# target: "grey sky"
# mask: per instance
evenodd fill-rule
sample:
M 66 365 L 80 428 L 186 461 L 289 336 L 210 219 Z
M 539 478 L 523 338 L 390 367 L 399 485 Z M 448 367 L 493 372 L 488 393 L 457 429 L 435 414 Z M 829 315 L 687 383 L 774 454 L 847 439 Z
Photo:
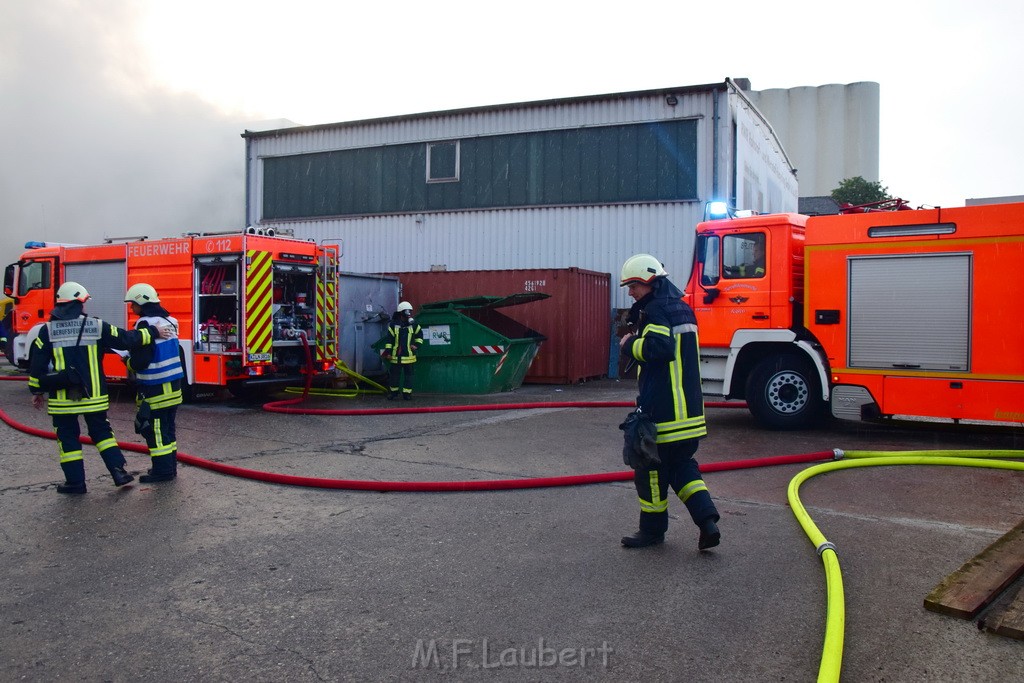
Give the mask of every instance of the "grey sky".
M 876 80 L 881 86 L 881 182 L 914 205 L 961 206 L 966 198 L 1024 194 L 1024 146 L 1017 119 L 1024 95 L 1015 85 L 1018 65 L 1024 63 L 1024 13 L 1019 2 L 734 2 L 730 3 L 523 1 L 512 4 L 457 2 L 338 3 L 325 0 L 135 0 L 7 0 L 0 4 L 0 201 L 4 207 L 0 261 L 12 261 L 24 240 L 95 241 L 106 235 L 175 235 L 187 230 L 240 228 L 243 217 L 243 130 L 257 120 L 283 118 L 309 124 L 540 99 L 720 82 L 727 77 L 748 77 L 756 90 Z

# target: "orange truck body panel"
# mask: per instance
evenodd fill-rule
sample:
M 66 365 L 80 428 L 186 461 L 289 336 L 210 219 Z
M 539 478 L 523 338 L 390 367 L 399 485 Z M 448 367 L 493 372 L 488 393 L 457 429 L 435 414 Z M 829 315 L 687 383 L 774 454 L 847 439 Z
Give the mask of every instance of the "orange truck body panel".
M 783 428 L 799 426 L 795 416 L 786 424 L 786 410 L 796 413 L 808 396 L 811 403 L 830 398 L 834 416 L 852 419 L 893 415 L 1024 423 L 1024 318 L 1013 308 L 1024 292 L 1024 203 L 969 207 L 811 217 L 785 214 L 708 222 L 698 225 L 698 241 L 710 240 L 724 251 L 720 279 L 709 262 L 719 253 L 699 255 L 686 291 L 697 316 L 708 376 L 721 382 L 721 394 L 777 407 L 782 419 L 765 425 Z M 767 243 L 765 276 L 727 278 L 729 255 L 727 237 L 749 239 L 762 232 Z M 806 384 L 787 385 L 787 377 L 806 375 Z
M 13 324 L 16 334 L 26 336 L 34 326 L 49 319 L 57 286 L 66 279 L 77 279 L 89 290 L 94 306 L 86 305 L 86 312 L 97 316 L 97 304 L 110 316 L 110 322 L 132 328 L 137 320 L 122 297 L 130 286 L 144 281 L 158 290 L 161 304 L 178 321 L 179 334 L 192 384 L 219 387 L 308 373 L 303 336 L 309 344 L 317 373 L 333 370 L 337 357 L 337 280 L 339 249 L 336 245 L 321 246 L 305 240 L 261 234 L 240 233 L 204 235 L 191 233 L 183 237 L 86 246 L 47 246 L 26 250 L 19 259 Z M 115 355 L 104 359 L 104 370 L 110 378 L 126 378 L 125 367 Z M 36 282 L 27 282 L 33 272 L 46 273 Z

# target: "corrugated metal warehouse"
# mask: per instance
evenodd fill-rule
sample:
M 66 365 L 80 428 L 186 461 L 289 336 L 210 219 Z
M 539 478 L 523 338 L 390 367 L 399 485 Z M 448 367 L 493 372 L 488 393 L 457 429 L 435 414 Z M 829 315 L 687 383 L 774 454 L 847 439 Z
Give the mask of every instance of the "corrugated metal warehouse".
M 722 83 L 502 105 L 245 133 L 247 161 L 247 222 L 254 227 L 291 230 L 296 237 L 342 242 L 342 267 L 347 272 L 396 273 L 544 269 L 576 269 L 610 274 L 615 285 L 622 262 L 636 252 L 656 254 L 676 282 L 683 285 L 691 267 L 695 225 L 704 218 L 707 202 L 721 200 L 732 206 L 764 212 L 797 210 L 796 173 L 771 127 L 737 83 L 728 78 Z M 593 318 L 608 321 L 610 310 L 628 308 L 631 303 L 623 289 L 612 285 L 606 302 L 591 302 Z M 567 350 L 548 342 L 544 352 L 561 357 Z M 610 329 L 604 338 L 613 357 Z M 562 368 L 570 378 L 578 373 L 573 368 Z M 538 330 L 554 340 L 553 330 Z
M 735 82 L 728 78 L 723 83 L 513 104 L 247 133 L 247 220 L 250 225 L 293 229 L 295 236 L 343 241 L 343 269 L 352 272 L 385 272 L 574 267 L 617 275 L 623 259 L 636 252 L 654 253 L 678 281 L 688 276 L 696 223 L 702 219 L 707 201 L 718 200 L 763 212 L 797 210 L 797 184 L 794 172 L 771 128 Z M 624 292 L 613 287 L 611 305 L 621 309 L 629 304 Z

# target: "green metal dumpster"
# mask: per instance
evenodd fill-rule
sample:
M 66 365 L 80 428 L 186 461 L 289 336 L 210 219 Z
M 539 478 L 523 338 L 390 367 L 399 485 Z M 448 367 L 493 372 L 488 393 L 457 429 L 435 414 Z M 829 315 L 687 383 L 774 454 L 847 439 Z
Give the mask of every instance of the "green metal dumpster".
M 480 296 L 423 304 L 415 318 L 423 330 L 424 343 L 417 353 L 414 386 L 416 390 L 429 393 L 492 393 L 512 390 L 521 386 L 540 345 L 547 337 L 498 312 L 498 308 L 524 304 L 548 298 L 548 294 L 535 292 L 501 296 Z

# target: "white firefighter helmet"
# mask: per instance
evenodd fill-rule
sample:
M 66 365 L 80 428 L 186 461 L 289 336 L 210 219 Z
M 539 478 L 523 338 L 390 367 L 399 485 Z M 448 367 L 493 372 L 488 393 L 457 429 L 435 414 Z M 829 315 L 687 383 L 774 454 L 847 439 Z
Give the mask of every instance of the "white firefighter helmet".
M 668 275 L 660 261 L 650 254 L 637 254 L 627 259 L 622 266 L 620 286 L 626 286 L 633 283 L 651 284 L 655 278 Z
M 58 289 L 56 295 L 56 299 L 57 303 L 65 303 L 73 301 L 78 301 L 83 303 L 88 300 L 90 296 L 84 286 L 76 282 L 69 281 L 62 284 Z
M 125 302 L 134 303 L 141 305 L 148 303 L 160 303 L 157 292 L 154 287 L 146 283 L 139 283 L 130 287 L 127 292 L 124 299 Z
M 407 311 L 411 312 L 413 310 L 413 306 L 407 301 L 403 301 L 398 304 L 397 312 L 403 312 Z

